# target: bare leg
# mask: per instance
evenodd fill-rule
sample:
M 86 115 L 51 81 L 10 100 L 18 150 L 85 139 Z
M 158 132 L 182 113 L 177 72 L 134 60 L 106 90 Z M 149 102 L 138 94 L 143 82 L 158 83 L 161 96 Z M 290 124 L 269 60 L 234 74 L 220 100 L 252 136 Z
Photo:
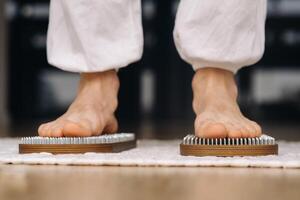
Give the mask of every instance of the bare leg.
M 118 103 L 117 98 L 119 87 L 119 80 L 115 70 L 110 70 L 110 71 L 95 73 L 82 73 L 79 85 L 77 96 L 65 114 L 64 114 L 55 120 L 41 125 L 38 130 L 39 135 L 44 136 L 60 137 L 61 136 L 86 136 L 99 135 L 103 133 L 112 133 L 116 132 L 118 128 L 118 124 L 114 114 Z
M 192 85 L 194 97 L 193 102 L 193 109 L 196 114 L 195 127 L 195 134 L 200 137 L 213 138 L 234 137 L 255 137 L 261 135 L 261 127 L 255 122 L 250 120 L 243 116 L 236 101 L 238 93 L 233 73 L 229 71 L 215 68 L 203 68 L 197 70 L 193 79 Z

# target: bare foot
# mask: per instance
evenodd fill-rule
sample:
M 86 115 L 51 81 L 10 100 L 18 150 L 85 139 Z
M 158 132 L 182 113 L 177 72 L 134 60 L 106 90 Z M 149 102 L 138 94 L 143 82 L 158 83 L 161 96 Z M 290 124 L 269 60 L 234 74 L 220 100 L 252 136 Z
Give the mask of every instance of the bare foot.
M 196 71 L 193 80 L 192 85 L 194 97 L 193 102 L 193 109 L 197 116 L 195 122 L 195 134 L 200 137 L 211 138 L 220 138 L 229 137 L 233 138 L 242 137 L 255 137 L 262 134 L 261 127 L 255 122 L 250 120 L 243 116 L 237 103 L 237 93 L 238 93 L 233 73 L 225 70 L 213 68 L 204 68 Z
M 51 122 L 40 125 L 38 132 L 40 136 L 56 137 L 67 136 L 88 136 L 99 135 L 103 133 L 112 133 L 116 132 L 118 128 L 118 124 L 114 114 L 118 103 L 117 98 L 119 87 L 119 80 L 115 70 L 97 73 L 82 73 L 76 98 L 70 106 L 66 113 L 55 120 Z

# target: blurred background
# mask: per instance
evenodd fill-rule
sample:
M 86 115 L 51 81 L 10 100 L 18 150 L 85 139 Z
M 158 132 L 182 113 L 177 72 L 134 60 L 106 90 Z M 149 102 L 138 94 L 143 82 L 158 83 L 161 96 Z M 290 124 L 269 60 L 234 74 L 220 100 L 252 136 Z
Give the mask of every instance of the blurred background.
M 0 136 L 13 136 L 36 135 L 39 123 L 53 119 L 65 111 L 75 95 L 77 86 L 78 74 L 64 72 L 48 65 L 46 58 L 46 37 L 49 9 L 49 0 L 0 0 Z M 191 104 L 192 100 L 191 81 L 193 73 L 192 68 L 181 60 L 175 48 L 172 33 L 178 0 L 142 0 L 143 22 L 145 43 L 144 52 L 142 60 L 120 71 L 121 87 L 119 98 L 120 105 L 117 113 L 120 124 L 120 131 L 126 131 L 135 132 L 139 138 L 156 138 L 163 139 L 180 138 L 188 133 L 192 133 L 194 117 Z M 266 49 L 263 59 L 253 67 L 243 68 L 237 75 L 237 80 L 240 90 L 239 102 L 245 115 L 257 120 L 262 126 L 265 133 L 272 135 L 280 139 L 291 140 L 300 140 L 300 0 L 268 0 L 268 14 L 266 26 Z

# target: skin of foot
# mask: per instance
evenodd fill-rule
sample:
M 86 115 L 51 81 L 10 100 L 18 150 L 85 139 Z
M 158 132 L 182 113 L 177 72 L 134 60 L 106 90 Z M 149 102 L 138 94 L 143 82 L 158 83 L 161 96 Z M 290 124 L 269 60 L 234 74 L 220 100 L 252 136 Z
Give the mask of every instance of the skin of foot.
M 118 104 L 118 99 L 117 99 L 119 87 L 119 80 L 115 70 L 110 70 L 110 71 L 94 73 L 82 73 L 80 76 L 80 80 L 77 95 L 75 99 L 66 112 L 56 120 L 40 125 L 38 129 L 39 136 L 56 137 L 60 137 L 64 136 L 68 137 L 89 136 L 99 135 L 103 133 L 115 133 L 118 128 L 118 123 L 114 114 Z
M 238 105 L 237 100 L 238 92 L 233 73 L 229 71 L 215 68 L 201 68 L 195 72 L 192 83 L 193 95 L 193 109 L 196 115 L 194 126 L 196 136 L 206 138 L 221 138 L 228 137 L 233 138 L 256 137 L 261 135 L 262 133 L 261 127 L 255 122 L 248 119 L 242 114 Z

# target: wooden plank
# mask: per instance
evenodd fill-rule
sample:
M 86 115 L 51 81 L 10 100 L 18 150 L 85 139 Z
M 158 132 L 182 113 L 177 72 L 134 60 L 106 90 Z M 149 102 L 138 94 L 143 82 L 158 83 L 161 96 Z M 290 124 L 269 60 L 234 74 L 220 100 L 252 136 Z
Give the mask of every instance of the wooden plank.
M 21 154 L 46 152 L 56 154 L 74 154 L 90 152 L 101 153 L 114 153 L 119 152 L 130 149 L 136 147 L 136 140 L 132 140 L 134 141 L 120 142 L 116 143 L 96 144 L 19 144 L 19 153 Z
M 232 156 L 258 156 L 273 155 L 277 155 L 278 153 L 278 146 L 277 144 L 273 145 L 188 145 L 180 144 L 180 154 L 186 156 L 225 156 L 223 157 Z

